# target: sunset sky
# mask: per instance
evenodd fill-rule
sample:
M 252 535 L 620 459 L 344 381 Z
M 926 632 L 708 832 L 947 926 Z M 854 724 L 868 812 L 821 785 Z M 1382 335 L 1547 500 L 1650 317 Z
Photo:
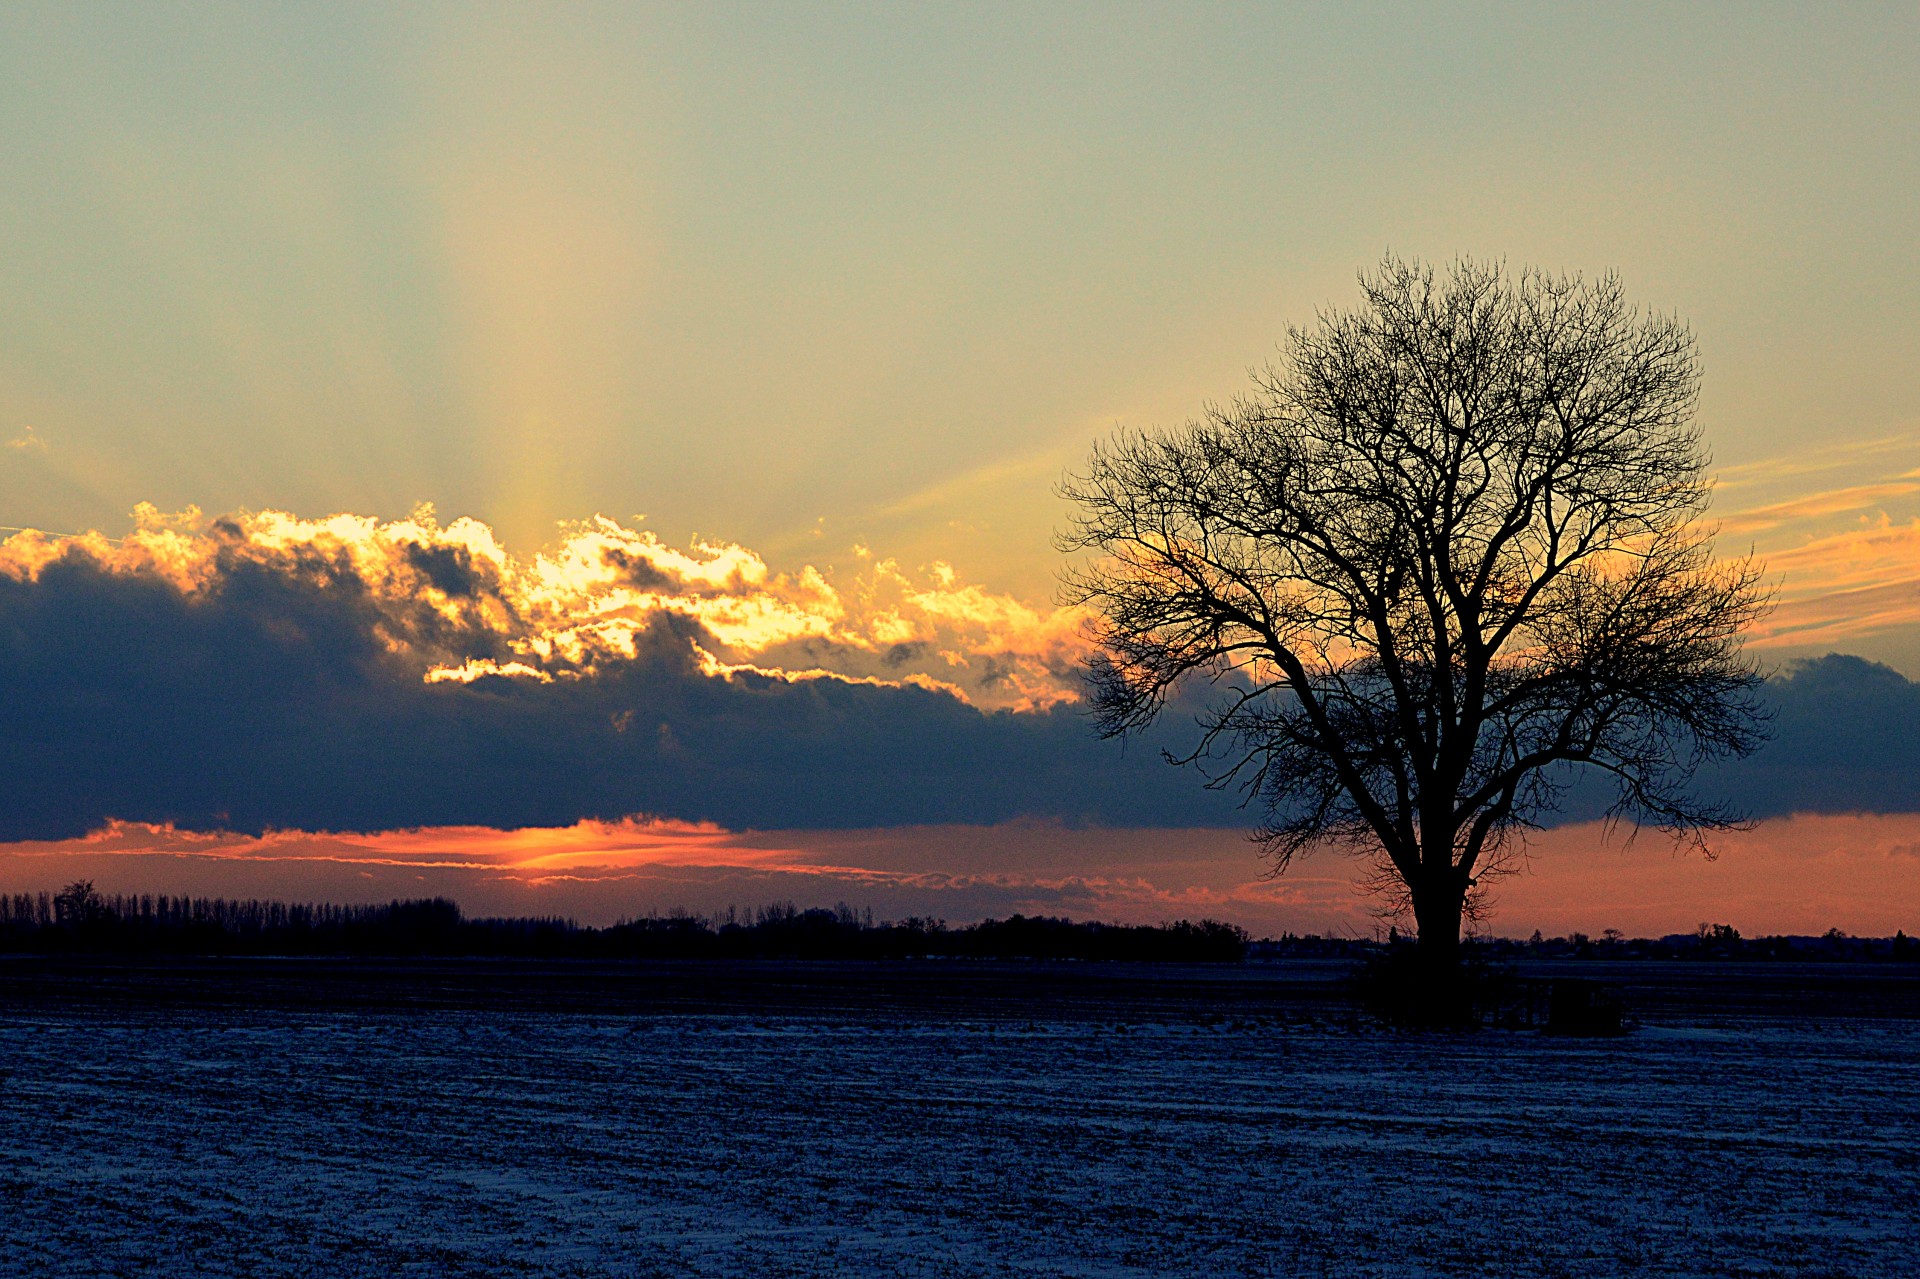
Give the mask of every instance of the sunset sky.
M 0 728 L 0 891 L 43 890 L 84 874 L 105 889 L 358 900 L 447 892 L 474 912 L 569 913 L 584 920 L 787 899 L 962 920 L 1017 910 L 1132 920 L 1217 915 L 1265 932 L 1374 929 L 1353 865 L 1328 855 L 1264 880 L 1237 809 L 1140 745 L 1098 743 L 1077 711 L 1080 618 L 1053 603 L 1059 477 L 1116 427 L 1174 424 L 1241 390 L 1290 325 L 1356 300 L 1355 275 L 1389 251 L 1444 262 L 1462 254 L 1622 278 L 1636 303 L 1686 318 L 1699 340 L 1722 552 L 1763 557 L 1780 604 L 1750 641 L 1774 673 L 1775 745 L 1706 779 L 1760 819 L 1709 860 L 1599 831 L 1576 806 L 1498 893 L 1493 930 L 1669 932 L 1720 919 L 1752 932 L 1920 926 L 1920 615 L 1920 15 L 1910 6 L 1202 6 L 60 5 L 0 9 Z

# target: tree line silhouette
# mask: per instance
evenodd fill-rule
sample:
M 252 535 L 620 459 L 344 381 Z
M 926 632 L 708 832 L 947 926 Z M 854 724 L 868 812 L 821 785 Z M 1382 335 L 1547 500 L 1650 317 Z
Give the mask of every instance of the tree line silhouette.
M 1487 958 L 1556 958 L 1622 960 L 1643 959 L 1699 959 L 1745 961 L 1883 961 L 1920 962 L 1920 943 L 1901 930 L 1891 937 L 1856 937 L 1833 927 L 1821 935 L 1771 935 L 1745 937 L 1731 924 L 1702 922 L 1693 933 L 1670 934 L 1659 938 L 1630 938 L 1612 928 L 1595 937 L 1577 931 L 1562 937 L 1545 938 L 1538 930 L 1528 940 L 1494 939 L 1480 944 Z
M 594 928 L 561 917 L 467 918 L 453 900 L 438 898 L 351 905 L 136 894 L 107 895 L 82 880 L 53 893 L 0 895 L 0 952 L 195 955 L 477 956 L 573 958 L 791 958 L 803 959 L 1014 958 L 1229 963 L 1244 959 L 1250 938 L 1243 928 L 1213 920 L 1129 925 L 1018 915 L 955 928 L 930 917 L 881 922 L 847 905 L 803 910 L 788 902 L 704 917 L 681 911 Z
M 464 956 L 576 958 L 790 958 L 803 959 L 1010 958 L 1219 963 L 1293 958 L 1362 960 L 1409 946 L 1413 939 L 1394 931 L 1385 939 L 1289 934 L 1256 941 L 1238 926 L 1211 920 L 1129 925 L 1020 914 L 958 927 L 926 916 L 886 922 L 846 904 L 802 910 L 790 901 L 705 916 L 679 911 L 594 928 L 560 917 L 467 918 L 456 903 L 443 897 L 358 905 L 142 894 L 102 894 L 87 880 L 52 892 L 0 894 L 0 953 L 76 953 L 142 955 Z M 1470 938 L 1467 949 L 1480 963 L 1536 959 L 1920 962 L 1920 942 L 1901 931 L 1892 937 L 1856 937 L 1832 928 L 1822 936 L 1744 936 L 1731 925 L 1702 923 L 1694 933 L 1632 939 L 1612 928 L 1595 937 L 1577 932 L 1562 937 Z
M 1731 924 L 1702 922 L 1695 931 L 1652 938 L 1628 936 L 1616 929 L 1605 929 L 1598 937 L 1577 931 L 1551 938 L 1536 929 L 1528 939 L 1473 935 L 1463 941 L 1464 955 L 1478 965 L 1505 964 L 1521 960 L 1671 961 L 1675 960 L 1920 963 L 1920 941 L 1899 930 L 1891 937 L 1854 936 L 1834 927 L 1819 935 L 1765 935 L 1746 938 Z M 1393 928 L 1384 940 L 1285 935 L 1250 943 L 1247 956 L 1252 959 L 1300 957 L 1368 959 L 1412 950 L 1416 939 Z

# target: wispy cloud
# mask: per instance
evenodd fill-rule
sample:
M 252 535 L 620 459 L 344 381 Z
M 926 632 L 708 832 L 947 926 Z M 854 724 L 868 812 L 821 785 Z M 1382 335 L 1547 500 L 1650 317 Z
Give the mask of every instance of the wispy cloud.
M 977 498 L 981 492 L 1002 487 L 1044 485 L 1056 480 L 1067 467 L 1083 460 L 1086 449 L 1085 432 L 1075 431 L 1067 438 L 1044 450 L 990 463 L 889 502 L 868 513 L 871 518 L 890 519 L 958 505 Z
M 1768 505 L 1735 512 L 1719 520 L 1721 532 L 1738 536 L 1764 534 L 1798 523 L 1867 511 L 1877 511 L 1894 501 L 1920 494 L 1920 470 L 1913 470 L 1881 482 L 1843 487 Z
M 1900 458 L 1920 457 L 1920 432 L 1902 432 L 1867 439 L 1843 440 L 1800 448 L 1791 453 L 1717 469 L 1713 479 L 1718 491 L 1804 483 L 1808 477 L 1850 471 L 1883 472 L 1901 465 Z
M 1756 628 L 1750 641 L 1760 647 L 1787 645 L 1843 645 L 1847 640 L 1920 624 L 1920 519 L 1899 523 L 1881 515 L 1841 530 L 1812 535 L 1797 544 L 1764 552 L 1765 567 L 1778 583 L 1776 608 Z
M 24 425 L 19 434 L 4 441 L 5 447 L 10 450 L 26 453 L 46 453 L 49 447 L 45 439 L 30 425 Z
M 1845 645 L 1848 641 L 1920 624 L 1920 465 L 1920 432 L 1813 447 L 1785 456 L 1728 468 L 1717 477 L 1720 498 L 1746 493 L 1751 504 L 1717 518 L 1724 548 L 1733 539 L 1746 540 L 1759 555 L 1776 588 L 1777 609 L 1750 636 L 1757 647 Z M 1807 482 L 1824 477 L 1829 486 L 1807 491 Z

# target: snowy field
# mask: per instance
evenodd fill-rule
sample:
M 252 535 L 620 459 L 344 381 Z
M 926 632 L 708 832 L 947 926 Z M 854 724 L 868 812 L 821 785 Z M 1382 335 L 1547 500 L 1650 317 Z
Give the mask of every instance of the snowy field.
M 1868 984 L 1802 1000 L 1642 992 L 1644 1026 L 1622 1041 L 1558 1041 L 1524 1033 L 1394 1034 L 1364 1028 L 1312 971 L 1284 974 L 944 967 L 924 981 L 900 969 L 709 977 L 687 970 L 524 974 L 509 981 L 453 966 L 361 974 L 292 962 L 162 973 L 49 969 L 0 959 L 0 1273 L 11 1276 L 926 1275 L 1908 1275 L 1920 1273 L 1920 1027 L 1910 983 L 1894 1007 Z

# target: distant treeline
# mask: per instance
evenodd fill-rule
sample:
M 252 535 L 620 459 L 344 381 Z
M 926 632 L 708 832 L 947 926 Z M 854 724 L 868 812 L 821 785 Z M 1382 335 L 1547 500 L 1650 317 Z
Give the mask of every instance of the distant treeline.
M 1893 937 L 1855 937 L 1832 928 L 1822 935 L 1773 935 L 1747 938 L 1731 925 L 1701 923 L 1693 933 L 1673 934 L 1654 939 L 1629 938 L 1611 928 L 1596 938 L 1577 932 L 1565 937 L 1545 938 L 1537 931 L 1526 941 L 1501 939 L 1484 943 L 1489 955 L 1615 959 L 1711 959 L 1757 961 L 1883 961 L 1920 962 L 1920 943 L 1899 930 Z
M 1013 958 L 1225 963 L 1293 958 L 1364 959 L 1412 942 L 1394 932 L 1384 940 L 1287 934 L 1258 942 L 1237 926 L 1209 920 L 1148 926 L 1109 924 L 1024 915 L 955 927 L 928 917 L 882 922 L 847 905 L 802 910 L 789 902 L 706 917 L 680 912 L 593 928 L 560 917 L 466 918 L 454 901 L 440 898 L 351 905 L 149 895 L 105 895 L 83 880 L 54 893 L 0 895 L 0 953 L 72 953 L 184 955 L 482 956 L 570 958 L 785 958 L 820 959 Z M 1873 961 L 1920 962 L 1920 943 L 1901 932 L 1890 938 L 1853 937 L 1834 929 L 1823 935 L 1744 937 L 1731 925 L 1702 923 L 1695 932 L 1652 939 L 1626 937 L 1615 929 L 1593 936 L 1468 939 L 1469 952 L 1489 960 L 1578 958 L 1612 960 Z
M 1062 959 L 1229 963 L 1244 959 L 1249 939 L 1244 929 L 1210 920 L 1141 927 L 1021 915 L 960 927 L 925 918 L 880 922 L 846 905 L 801 910 L 789 902 L 705 918 L 680 912 L 595 928 L 560 918 L 466 918 L 455 902 L 441 898 L 352 906 L 148 895 L 103 895 L 81 881 L 54 893 L 0 895 L 0 952 L 207 955 L 485 956 L 568 958 L 722 958 L 889 959 L 917 957 Z
M 1537 931 L 1528 939 L 1473 937 L 1464 942 L 1469 955 L 1484 960 L 1551 959 L 1920 962 L 1920 942 L 1901 931 L 1890 937 L 1856 937 L 1834 929 L 1820 935 L 1772 935 L 1747 938 L 1731 925 L 1701 923 L 1694 932 L 1651 938 L 1631 938 L 1612 928 L 1595 937 L 1580 932 L 1549 938 Z M 1369 939 L 1287 935 L 1248 944 L 1249 958 L 1342 957 L 1361 959 L 1413 943 L 1412 938 L 1391 930 L 1384 943 Z

